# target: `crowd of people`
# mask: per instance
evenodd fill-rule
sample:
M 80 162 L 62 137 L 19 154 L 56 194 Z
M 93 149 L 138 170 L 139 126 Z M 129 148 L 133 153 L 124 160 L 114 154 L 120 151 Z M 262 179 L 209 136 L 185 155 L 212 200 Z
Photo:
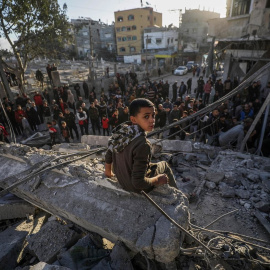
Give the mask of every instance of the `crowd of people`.
M 47 88 L 41 93 L 36 92 L 31 99 L 28 95 L 17 95 L 14 103 L 10 102 L 7 97 L 3 99 L 3 104 L 15 134 L 24 138 L 38 131 L 40 124 L 45 123 L 51 136 L 52 144 L 63 141 L 69 142 L 75 138 L 78 142 L 81 135 L 87 134 L 102 135 L 110 135 L 113 129 L 119 125 L 129 120 L 129 105 L 135 98 L 147 98 L 155 104 L 156 110 L 155 128 L 160 129 L 194 114 L 209 104 L 221 98 L 239 85 L 237 79 L 232 80 L 228 77 L 223 83 L 214 72 L 206 81 L 203 76 L 199 76 L 195 86 L 193 78 L 189 78 L 186 83 L 182 81 L 179 86 L 177 81 L 171 85 L 166 81 L 161 80 L 155 81 L 148 80 L 144 83 L 139 84 L 135 73 L 131 72 L 122 75 L 118 73 L 114 81 L 104 93 L 104 88 L 98 98 L 94 86 L 91 90 L 85 81 L 81 84 L 77 83 L 71 88 L 67 86 Z M 247 129 L 258 112 L 262 104 L 270 91 L 270 83 L 262 89 L 260 81 L 256 81 L 238 94 L 224 102 L 209 114 L 204 114 L 175 125 L 166 133 L 160 131 L 159 138 L 165 137 L 182 140 L 189 139 L 214 145 L 230 145 L 239 148 L 240 137 L 242 138 Z M 254 148 L 260 133 L 261 124 L 259 120 L 248 142 L 248 148 Z M 1 115 L 1 127 L 6 131 L 2 131 L 2 139 L 7 140 L 8 122 L 2 110 Z M 238 137 L 230 135 L 233 140 L 224 139 L 227 132 L 232 131 L 239 125 L 237 133 L 242 132 Z M 265 141 L 270 138 L 268 129 L 265 134 Z

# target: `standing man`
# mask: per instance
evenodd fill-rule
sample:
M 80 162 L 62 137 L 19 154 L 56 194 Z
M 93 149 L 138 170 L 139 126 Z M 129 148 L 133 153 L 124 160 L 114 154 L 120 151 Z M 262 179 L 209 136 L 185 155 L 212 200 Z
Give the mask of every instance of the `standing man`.
M 191 94 L 192 80 L 192 78 L 189 78 L 187 82 L 187 94 Z
M 187 88 L 183 81 L 182 81 L 179 88 L 179 95 L 181 98 L 182 99 L 184 94 L 186 93 L 187 89 Z
M 85 99 L 88 99 L 89 97 L 89 88 L 87 83 L 86 82 L 85 80 L 83 83 L 83 88 L 85 96 Z
M 79 136 L 77 127 L 75 121 L 75 117 L 74 113 L 70 112 L 69 108 L 66 108 L 65 111 L 65 119 L 68 129 L 69 127 L 70 135 L 72 140 L 74 139 L 72 130 L 74 130 L 74 131 L 76 135 L 77 140 L 79 140 Z
M 200 76 L 198 81 L 197 82 L 197 88 L 196 99 L 198 99 L 199 95 L 201 99 L 203 94 L 204 88 L 205 83 L 202 76 Z
M 93 134 L 96 135 L 96 129 L 98 130 L 99 134 L 100 135 L 101 135 L 100 131 L 99 118 L 99 112 L 97 107 L 96 109 L 94 102 L 91 102 L 90 105 L 89 111 L 89 115 L 92 127 Z
M 173 91 L 173 95 L 172 102 L 174 103 L 176 101 L 177 97 L 177 87 L 178 89 L 177 85 L 177 81 L 175 81 L 175 82 L 172 86 Z

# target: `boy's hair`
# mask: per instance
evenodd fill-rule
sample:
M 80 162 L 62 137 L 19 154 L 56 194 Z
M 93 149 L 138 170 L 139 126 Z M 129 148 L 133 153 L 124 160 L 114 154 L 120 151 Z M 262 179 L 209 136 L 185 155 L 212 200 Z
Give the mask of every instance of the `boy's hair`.
M 52 122 L 47 122 L 47 125 L 52 125 Z
M 154 105 L 150 100 L 142 98 L 136 98 L 138 99 L 134 99 L 130 104 L 129 110 L 130 112 L 130 116 L 135 116 L 139 113 L 141 108 L 147 107 L 150 108 L 154 107 Z

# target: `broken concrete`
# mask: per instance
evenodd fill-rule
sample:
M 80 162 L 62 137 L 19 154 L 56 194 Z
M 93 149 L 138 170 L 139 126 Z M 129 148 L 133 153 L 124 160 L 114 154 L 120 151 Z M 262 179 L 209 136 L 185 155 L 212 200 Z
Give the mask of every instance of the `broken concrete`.
M 22 199 L 17 197 L 12 194 L 8 194 L 1 198 L 0 199 L 0 220 L 11 219 L 19 218 L 23 218 L 30 215 L 33 215 L 35 211 L 35 207 Z
M 71 270 L 71 269 L 66 267 L 54 265 L 50 265 L 44 262 L 39 262 L 39 263 L 33 266 L 30 266 L 29 270 Z
M 101 161 L 94 160 L 92 161 L 81 161 L 68 165 L 61 174 L 54 171 L 48 171 L 43 175 L 38 176 L 42 184 L 36 189 L 32 189 L 36 179 L 30 180 L 26 183 L 14 189 L 13 193 L 20 197 L 50 213 L 75 223 L 89 231 L 96 232 L 114 243 L 119 239 L 131 250 L 136 253 L 144 251 L 149 258 L 154 258 L 158 261 L 165 263 L 172 262 L 179 253 L 179 249 L 183 240 L 183 234 L 176 227 L 171 225 L 169 221 L 143 197 L 140 195 L 127 192 L 118 187 L 117 183 L 105 178 L 103 171 L 94 169 L 98 163 L 102 164 Z M 16 159 L 0 156 L 0 162 L 1 166 L 0 175 L 0 179 L 19 173 L 37 162 L 42 162 L 51 155 L 55 155 L 54 152 L 33 149 L 23 146 L 11 144 L 10 145 L 2 144 L 0 150 L 1 153 L 11 153 L 16 157 L 22 158 L 26 163 L 21 163 Z M 149 195 L 177 222 L 186 229 L 188 225 L 188 203 L 187 199 L 183 193 L 167 186 L 154 189 Z M 14 183 L 14 179 L 10 179 L 5 182 L 0 182 L 0 186 L 4 188 Z M 145 238 L 145 233 L 151 225 L 155 227 L 150 237 Z
M 69 247 L 79 240 L 79 235 L 74 231 L 69 229 L 68 226 L 62 225 L 56 221 L 50 221 L 45 224 L 37 234 L 27 236 L 28 245 L 28 249 L 41 261 L 47 263 L 51 263 L 56 260 L 56 257 L 62 248 Z
M 24 240 L 28 233 L 27 231 L 19 231 L 17 230 L 17 226 L 16 225 L 11 227 L 0 233 L 0 240 L 1 238 L 0 245 L 0 269 L 13 270 L 17 265 L 17 260 L 21 252 Z

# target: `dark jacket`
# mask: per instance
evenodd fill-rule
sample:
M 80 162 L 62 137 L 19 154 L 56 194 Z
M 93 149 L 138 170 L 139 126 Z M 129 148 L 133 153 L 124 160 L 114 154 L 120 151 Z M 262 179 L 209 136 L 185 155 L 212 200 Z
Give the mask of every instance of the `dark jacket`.
M 135 139 L 128 145 L 125 148 L 122 152 L 118 153 L 107 150 L 105 157 L 105 163 L 109 164 L 113 163 L 114 172 L 120 185 L 121 185 L 124 190 L 138 193 L 142 190 L 148 191 L 153 188 L 147 181 L 147 174 L 149 170 L 149 166 L 151 159 L 151 145 L 145 136 L 140 136 Z

